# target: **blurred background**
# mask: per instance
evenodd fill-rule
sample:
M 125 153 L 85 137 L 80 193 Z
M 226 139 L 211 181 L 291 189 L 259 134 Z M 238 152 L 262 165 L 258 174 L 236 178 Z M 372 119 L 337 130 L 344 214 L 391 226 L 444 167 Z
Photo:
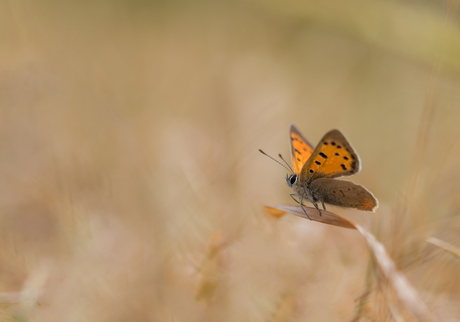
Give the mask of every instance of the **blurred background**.
M 328 206 L 329 210 L 348 217 L 365 226 L 383 243 L 401 271 L 407 276 L 431 312 L 441 321 L 460 321 L 460 259 L 426 242 L 432 236 L 460 248 L 460 126 L 460 22 L 457 1 L 414 0 L 410 1 L 355 0 L 309 1 L 123 1 L 1 1 L 0 5 L 0 318 L 9 321 L 415 321 L 380 274 L 361 236 L 354 231 L 288 216 L 273 218 L 263 208 L 269 204 L 293 204 L 284 178 L 286 170 L 256 151 L 260 148 L 274 156 L 281 152 L 289 160 L 288 129 L 292 122 L 315 144 L 328 130 L 340 127 L 362 158 L 362 172 L 350 178 L 371 190 L 381 203 L 375 214 Z

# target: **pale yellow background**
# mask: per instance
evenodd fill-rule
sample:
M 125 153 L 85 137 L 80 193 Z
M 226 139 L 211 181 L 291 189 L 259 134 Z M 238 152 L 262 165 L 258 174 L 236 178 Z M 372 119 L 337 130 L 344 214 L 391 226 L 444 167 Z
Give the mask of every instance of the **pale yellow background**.
M 366 186 L 381 201 L 377 214 L 327 207 L 363 224 L 379 238 L 439 321 L 459 321 L 460 311 L 459 259 L 425 242 L 431 235 L 460 247 L 459 233 L 460 189 L 460 22 L 456 2 L 355 0 L 309 1 L 22 1 L 0 1 L 0 319 L 11 321 L 352 321 L 358 311 L 363 321 L 415 320 L 380 276 L 359 233 L 287 216 L 277 220 L 268 216 L 262 207 L 267 204 L 293 204 L 284 179 L 286 170 L 256 151 L 260 148 L 274 156 L 281 152 L 289 160 L 288 127 L 293 122 L 314 144 L 331 128 L 341 128 L 362 158 L 363 170 L 351 179 Z M 356 302 L 368 289 L 370 293 L 363 308 Z

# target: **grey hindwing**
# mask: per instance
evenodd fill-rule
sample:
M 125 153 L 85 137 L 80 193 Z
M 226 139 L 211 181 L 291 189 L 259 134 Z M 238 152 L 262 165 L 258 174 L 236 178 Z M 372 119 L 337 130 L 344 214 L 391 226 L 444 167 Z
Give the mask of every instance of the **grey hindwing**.
M 375 198 L 372 193 L 362 186 L 352 182 L 329 178 L 321 178 L 313 181 L 310 185 L 311 193 L 315 200 L 321 200 L 325 203 L 338 206 L 345 207 L 356 208 L 362 210 L 368 210 L 373 211 L 378 204 L 378 202 Z

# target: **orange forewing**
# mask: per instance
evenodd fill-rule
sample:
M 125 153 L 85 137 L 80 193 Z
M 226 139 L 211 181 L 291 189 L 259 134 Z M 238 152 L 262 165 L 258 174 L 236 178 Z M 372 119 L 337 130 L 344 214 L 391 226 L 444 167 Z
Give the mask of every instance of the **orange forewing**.
M 300 177 L 301 182 L 303 181 L 310 182 L 318 178 L 333 178 L 355 174 L 360 171 L 360 161 L 358 156 L 341 132 L 337 130 L 332 130 L 323 137 L 312 154 L 309 160 L 303 166 Z
M 312 154 L 314 149 L 310 142 L 304 138 L 294 125 L 291 125 L 290 132 L 290 138 L 291 154 L 293 166 L 293 170 L 295 174 L 299 174 L 301 171 L 304 165 Z

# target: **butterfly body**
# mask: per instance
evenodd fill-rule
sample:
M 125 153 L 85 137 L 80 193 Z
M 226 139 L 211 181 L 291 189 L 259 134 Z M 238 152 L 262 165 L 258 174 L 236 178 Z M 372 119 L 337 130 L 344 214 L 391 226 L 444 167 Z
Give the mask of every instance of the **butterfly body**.
M 361 160 L 343 134 L 338 130 L 332 130 L 325 134 L 315 148 L 297 129 L 293 124 L 290 129 L 290 141 L 292 161 L 292 169 L 286 168 L 291 171 L 291 175 L 286 176 L 287 185 L 293 189 L 291 197 L 303 207 L 303 201 L 308 200 L 321 212 L 318 205 L 320 202 L 325 210 L 325 203 L 338 206 L 370 211 L 374 212 L 378 206 L 378 202 L 371 192 L 362 186 L 349 181 L 334 179 L 338 177 L 353 175 L 361 170 Z
M 371 192 L 362 186 L 349 181 L 337 180 L 337 177 L 353 175 L 361 170 L 361 162 L 359 157 L 343 134 L 338 130 L 332 130 L 326 133 L 315 148 L 303 136 L 294 125 L 291 125 L 290 132 L 291 153 L 293 165 L 293 173 L 286 177 L 287 182 L 293 191 L 292 197 L 297 196 L 299 200 L 293 199 L 303 205 L 303 200 L 308 200 L 319 210 L 318 203 L 321 203 L 325 209 L 324 203 L 330 204 L 338 206 L 356 208 L 360 210 L 374 211 L 378 206 L 378 202 Z
M 299 181 L 298 183 L 299 177 L 299 176 L 295 174 L 290 175 L 292 176 L 286 176 L 286 180 L 288 185 L 293 191 L 294 193 L 291 195 L 295 195 L 301 197 L 303 200 L 304 198 L 309 200 L 313 203 L 319 201 L 314 199 L 308 184 L 304 183 L 302 185 Z

